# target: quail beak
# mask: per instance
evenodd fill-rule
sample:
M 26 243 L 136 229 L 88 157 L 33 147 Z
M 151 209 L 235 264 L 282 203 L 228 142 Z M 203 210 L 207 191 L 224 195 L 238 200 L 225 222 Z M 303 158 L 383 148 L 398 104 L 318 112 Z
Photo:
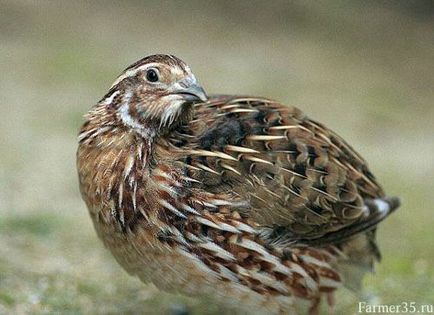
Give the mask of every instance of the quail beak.
M 195 83 L 194 84 L 188 85 L 184 87 L 180 87 L 171 93 L 172 94 L 180 95 L 187 102 L 205 102 L 209 99 L 208 98 L 203 88 L 199 85 Z

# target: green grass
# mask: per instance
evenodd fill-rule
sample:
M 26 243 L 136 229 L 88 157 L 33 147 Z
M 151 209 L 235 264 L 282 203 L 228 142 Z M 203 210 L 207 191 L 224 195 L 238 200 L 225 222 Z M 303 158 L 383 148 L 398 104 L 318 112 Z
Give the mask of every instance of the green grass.
M 192 1 L 171 3 L 127 1 L 120 6 L 114 2 L 18 2 L 10 0 L 4 3 L 0 12 L 0 72 L 0 100 L 3 120 L 0 126 L 0 287 L 0 314 L 142 314 L 169 313 L 179 305 L 186 305 L 195 314 L 231 313 L 208 301 L 170 295 L 127 275 L 117 264 L 98 239 L 79 194 L 75 164 L 76 136 L 83 114 L 102 97 L 116 76 L 130 63 L 147 54 L 161 52 L 175 53 L 188 62 L 209 93 L 236 93 L 268 96 L 302 108 L 308 114 L 330 126 L 350 142 L 368 161 L 389 194 L 402 196 L 402 208 L 380 225 L 378 237 L 383 259 L 375 274 L 366 276 L 364 296 L 360 297 L 343 289 L 339 294 L 337 313 L 356 314 L 359 299 L 388 304 L 414 301 L 420 305 L 434 302 L 434 218 L 432 214 L 434 203 L 434 122 L 432 62 L 434 55 L 432 8 L 423 1 L 397 5 L 352 1 L 274 2 Z
M 27 235 L 37 237 L 49 237 L 52 232 L 56 230 L 56 226 L 63 224 L 61 217 L 48 213 L 39 214 L 35 213 L 25 216 L 16 216 L 8 217 L 4 218 L 2 222 L 0 222 L 0 232 L 5 234 L 9 234 L 13 233 L 16 234 Z

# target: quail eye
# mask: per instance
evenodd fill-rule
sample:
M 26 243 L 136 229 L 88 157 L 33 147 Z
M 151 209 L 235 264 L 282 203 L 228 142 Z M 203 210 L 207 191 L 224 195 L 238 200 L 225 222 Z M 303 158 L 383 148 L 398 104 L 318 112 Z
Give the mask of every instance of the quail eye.
M 149 69 L 146 73 L 146 79 L 150 82 L 156 82 L 160 79 L 159 78 L 157 71 L 153 69 Z

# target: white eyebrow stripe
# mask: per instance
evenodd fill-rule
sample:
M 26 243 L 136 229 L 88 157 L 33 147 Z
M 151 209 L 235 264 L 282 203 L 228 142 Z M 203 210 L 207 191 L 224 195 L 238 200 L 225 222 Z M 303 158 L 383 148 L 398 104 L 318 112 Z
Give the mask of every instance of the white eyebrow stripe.
M 147 68 L 157 67 L 156 66 L 160 64 L 158 63 L 148 63 L 150 64 L 146 64 L 139 66 L 139 67 L 127 70 L 127 71 L 118 77 L 112 85 L 111 88 L 112 88 L 118 84 L 125 79 L 128 78 L 135 76 L 138 72 Z

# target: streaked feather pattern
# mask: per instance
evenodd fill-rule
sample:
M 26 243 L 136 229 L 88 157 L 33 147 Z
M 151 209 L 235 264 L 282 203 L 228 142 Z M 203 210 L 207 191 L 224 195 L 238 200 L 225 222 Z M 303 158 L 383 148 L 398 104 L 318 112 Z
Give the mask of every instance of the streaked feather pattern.
M 151 281 L 160 288 L 194 295 L 201 294 L 210 295 L 222 302 L 259 313 L 277 313 L 293 311 L 298 301 L 309 301 L 311 314 L 317 313 L 320 299 L 325 294 L 331 304 L 333 292 L 344 283 L 356 288 L 342 264 L 357 264 L 368 270 L 379 255 L 374 238 L 376 225 L 400 204 L 396 198 L 385 197 L 384 192 L 362 158 L 343 139 L 321 124 L 310 119 L 298 109 L 264 98 L 233 96 L 213 96 L 205 103 L 168 106 L 167 112 L 162 104 L 155 105 L 156 95 L 152 97 L 153 115 L 162 115 L 155 124 L 126 101 L 140 97 L 131 92 L 127 99 L 130 76 L 137 76 L 149 64 L 163 63 L 181 77 L 190 73 L 186 65 L 174 57 L 160 56 L 131 65 L 117 81 L 105 98 L 91 110 L 79 136 L 80 144 L 77 157 L 81 191 L 88 206 L 98 234 L 124 268 L 144 281 Z M 118 110 L 130 106 L 122 118 Z M 141 107 L 147 99 L 141 96 Z

